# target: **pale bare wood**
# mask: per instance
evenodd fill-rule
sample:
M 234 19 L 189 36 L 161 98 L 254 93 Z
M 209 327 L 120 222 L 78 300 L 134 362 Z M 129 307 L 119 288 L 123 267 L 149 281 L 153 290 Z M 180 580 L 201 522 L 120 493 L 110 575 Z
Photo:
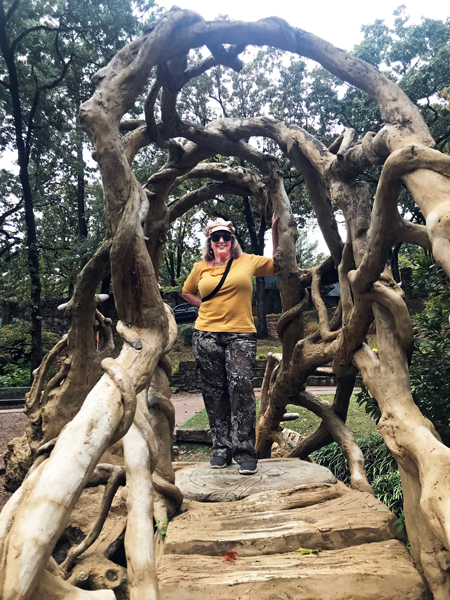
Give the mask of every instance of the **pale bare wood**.
M 127 526 L 125 537 L 125 549 L 127 557 L 130 592 L 130 600 L 141 600 L 144 596 L 150 600 L 157 600 L 159 596 L 153 538 L 154 533 L 153 510 L 153 488 L 150 467 L 150 454 L 148 445 L 136 426 L 132 425 L 124 439 L 124 453 L 127 478 L 128 495 L 127 500 L 128 513 Z
M 240 556 L 263 556 L 295 551 L 301 547 L 310 547 L 328 550 L 392 539 L 398 537 L 394 525 L 395 517 L 386 507 L 369 493 L 351 492 L 318 504 L 286 510 L 265 511 L 241 514 L 235 510 L 225 510 L 223 516 L 215 515 L 210 516 L 205 512 L 190 511 L 171 522 L 166 537 L 165 554 L 189 554 L 215 556 L 219 557 L 238 544 Z
M 195 13 L 173 9 L 139 39 L 126 46 L 95 78 L 95 95 L 82 107 L 82 122 L 93 143 L 103 178 L 109 240 L 84 274 L 68 307 L 72 312 L 72 325 L 68 340 L 71 363 L 61 386 L 53 388 L 43 414 L 47 441 L 57 437 L 63 425 L 74 416 L 100 376 L 99 359 L 94 347 L 95 289 L 112 261 L 112 279 L 125 345 L 117 364 L 128 374 L 137 393 L 146 389 L 160 359 L 173 343 L 173 320 L 163 307 L 156 279 L 162 251 L 162 240 L 169 225 L 168 193 L 199 161 L 218 153 L 236 156 L 254 165 L 264 178 L 265 213 L 279 216 L 280 245 L 276 260 L 286 324 L 283 334 L 283 357 L 268 384 L 264 434 L 268 440 L 288 402 L 298 402 L 310 372 L 333 359 L 333 370 L 344 378 L 356 363 L 382 409 L 381 431 L 398 462 L 404 487 L 406 517 L 413 553 L 419 567 L 423 569 L 436 600 L 447 598 L 450 591 L 447 569 L 450 534 L 448 523 L 448 452 L 412 402 L 406 364 L 411 352 L 411 329 L 401 295 L 383 270 L 390 244 L 408 240 L 429 247 L 446 271 L 450 274 L 449 159 L 431 148 L 433 142 L 418 110 L 394 83 L 368 64 L 277 18 L 264 19 L 254 24 L 226 21 L 206 22 Z M 189 49 L 206 43 L 216 59 L 235 65 L 241 39 L 250 44 L 267 44 L 318 60 L 331 73 L 369 93 L 377 101 L 385 125 L 379 133 L 368 132 L 358 144 L 352 131 L 346 132 L 331 151 L 304 130 L 264 117 L 241 120 L 220 119 L 202 128 L 181 121 L 176 109 L 177 93 L 184 81 L 213 62 L 204 62 L 189 72 L 185 58 Z M 48 452 L 40 456 L 28 481 L 29 493 L 17 495 L 6 512 L 7 532 L 1 559 L 8 557 L 2 600 L 30 599 L 72 507 L 123 419 L 122 393 L 106 375 L 86 398 L 82 410 L 62 433 L 48 459 Z M 302 171 L 340 279 L 343 294 L 342 329 L 335 339 L 325 341 L 315 333 L 304 339 L 302 315 L 305 281 L 295 261 L 295 228 L 276 159 L 264 155 L 246 141 L 253 136 L 271 137 L 294 165 Z M 157 123 L 152 113 L 157 91 L 155 85 L 147 106 L 147 126 L 154 139 L 169 150 L 168 162 L 143 190 L 129 168 L 136 151 L 150 139 L 147 129 L 135 122 L 129 125 L 127 137 L 119 138 L 120 120 L 135 102 L 155 64 L 162 83 L 162 122 Z M 412 193 L 426 220 L 427 233 L 400 220 L 396 207 L 397 194 L 402 180 Z M 152 432 L 144 409 L 140 408 L 135 419 L 150 456 L 146 468 L 144 452 L 135 472 L 144 469 L 146 482 L 156 461 Z M 384 165 L 372 212 L 368 186 L 356 179 L 369 165 Z M 329 201 L 335 202 L 343 211 L 349 233 L 344 255 Z M 363 343 L 375 314 L 379 358 Z M 53 396 L 72 409 L 59 420 L 50 410 Z M 61 483 L 64 465 L 75 462 L 73 472 Z M 84 388 L 77 388 L 84 365 L 88 376 Z M 169 138 L 182 136 L 191 141 L 184 147 Z M 329 418 L 329 426 L 336 435 L 338 423 Z M 223 44 L 238 44 L 234 51 L 225 50 Z M 37 531 L 36 521 L 43 524 L 45 532 Z M 150 580 L 144 594 L 155 588 Z M 338 319 L 330 334 L 342 326 Z M 257 442 L 265 447 L 264 436 Z M 151 519 L 147 510 L 146 527 Z
M 280 597 L 295 598 L 299 600 L 322 599 L 345 600 L 363 597 L 368 600 L 390 600 L 394 598 L 407 598 L 411 600 L 431 600 L 425 583 L 416 570 L 405 547 L 395 539 L 338 550 L 323 551 L 318 555 L 301 556 L 296 552 L 268 556 L 242 557 L 232 564 L 222 562 L 216 557 L 193 555 L 167 554 L 158 570 L 161 583 L 161 596 L 163 600 L 177 600 L 181 593 L 186 600 L 197 600 L 199 588 L 205 600 L 227 600 L 231 598 L 257 598 L 268 600 L 274 598 L 274 592 Z M 234 595 L 230 597 L 230 588 Z
M 111 590 L 105 590 L 89 591 L 81 589 L 72 585 L 60 578 L 44 570 L 43 574 L 38 583 L 33 598 L 35 600 L 115 600 L 115 593 Z

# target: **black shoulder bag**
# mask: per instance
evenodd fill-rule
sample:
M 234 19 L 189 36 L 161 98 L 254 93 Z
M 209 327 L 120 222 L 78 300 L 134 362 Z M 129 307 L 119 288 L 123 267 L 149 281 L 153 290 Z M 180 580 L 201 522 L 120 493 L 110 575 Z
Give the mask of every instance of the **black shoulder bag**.
M 202 302 L 205 302 L 209 300 L 219 292 L 223 285 L 230 270 L 232 265 L 233 259 L 230 259 L 227 264 L 227 266 L 224 272 L 220 281 L 214 290 L 209 294 L 203 298 L 202 297 Z

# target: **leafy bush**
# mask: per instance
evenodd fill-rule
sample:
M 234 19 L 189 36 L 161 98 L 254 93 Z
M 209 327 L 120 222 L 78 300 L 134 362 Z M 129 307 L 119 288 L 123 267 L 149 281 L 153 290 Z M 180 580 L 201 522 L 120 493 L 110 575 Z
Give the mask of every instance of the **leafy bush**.
M 376 478 L 371 484 L 378 499 L 384 503 L 396 516 L 400 516 L 403 512 L 403 496 L 399 471 L 392 471 Z
M 0 387 L 19 387 L 28 386 L 30 381 L 31 336 L 31 324 L 26 321 L 18 319 L 13 319 L 12 324 L 0 327 Z M 42 331 L 43 353 L 48 353 L 59 340 L 59 336 L 50 332 Z
M 30 364 L 25 362 L 23 359 L 19 359 L 18 365 L 9 364 L 2 367 L 2 374 L 0 377 L 0 387 L 28 387 L 30 380 Z
M 180 330 L 179 335 L 183 345 L 186 346 L 190 346 L 192 343 L 192 337 L 194 329 L 194 327 L 191 323 L 190 325 L 187 325 Z
M 376 433 L 368 435 L 360 436 L 355 439 L 364 456 L 366 472 L 369 483 L 375 479 L 393 471 L 397 471 L 397 463 L 390 453 L 382 437 L 379 433 Z M 312 458 L 318 463 L 328 467 L 335 475 L 339 479 L 345 483 L 350 483 L 350 473 L 349 473 L 346 460 L 339 446 L 335 442 L 319 450 L 312 454 Z
M 415 349 L 410 367 L 411 389 L 415 401 L 425 416 L 431 420 L 445 443 L 450 446 L 450 328 L 449 324 L 450 306 L 450 281 L 443 269 L 430 257 L 425 255 L 418 260 L 418 265 L 413 271 L 414 290 L 421 295 L 428 295 L 423 313 L 416 316 L 414 331 L 415 335 Z
M 31 324 L 26 321 L 18 319 L 13 319 L 10 325 L 0 327 L 0 367 L 10 364 L 21 364 L 30 362 L 31 354 Z M 43 353 L 47 354 L 60 339 L 58 335 L 45 331 L 42 332 Z M 23 363 L 19 363 L 19 359 L 23 359 Z
M 361 391 L 355 394 L 355 398 L 359 406 L 363 407 L 366 414 L 373 418 L 377 424 L 381 418 L 381 414 L 380 410 L 376 401 L 364 385 L 362 383 Z

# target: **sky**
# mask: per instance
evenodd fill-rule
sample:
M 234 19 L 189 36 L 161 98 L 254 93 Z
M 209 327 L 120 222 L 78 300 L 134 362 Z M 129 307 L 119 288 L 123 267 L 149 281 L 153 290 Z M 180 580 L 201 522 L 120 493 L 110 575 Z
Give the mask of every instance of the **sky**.
M 207 20 L 213 20 L 220 14 L 226 14 L 233 20 L 253 21 L 271 16 L 281 17 L 288 21 L 290 25 L 301 28 L 312 33 L 345 50 L 350 50 L 362 40 L 361 26 L 373 23 L 377 19 L 384 19 L 388 24 L 393 22 L 392 12 L 403 3 L 413 23 L 420 23 L 421 17 L 437 19 L 445 19 L 450 16 L 450 5 L 448 0 L 435 0 L 431 3 L 420 0 L 375 0 L 369 1 L 339 0 L 320 0 L 320 2 L 298 2 L 291 0 L 278 0 L 272 3 L 265 0 L 227 0 L 223 3 L 206 0 L 176 0 L 175 5 L 181 8 L 194 10 Z M 175 3 L 170 0 L 157 0 L 159 5 L 169 9 Z

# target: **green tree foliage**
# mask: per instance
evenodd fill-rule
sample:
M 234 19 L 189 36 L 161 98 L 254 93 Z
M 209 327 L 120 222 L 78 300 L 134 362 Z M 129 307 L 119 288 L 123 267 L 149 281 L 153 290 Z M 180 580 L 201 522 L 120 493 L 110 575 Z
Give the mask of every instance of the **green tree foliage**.
M 439 96 L 439 92 L 448 86 L 450 66 L 450 18 L 445 21 L 425 19 L 418 25 L 410 25 L 405 6 L 401 6 L 394 13 L 396 17 L 393 28 L 388 28 L 384 21 L 378 20 L 373 24 L 363 28 L 365 39 L 355 50 L 360 57 L 381 69 L 391 77 L 419 107 L 424 118 L 437 144 L 438 149 L 445 151 L 450 137 L 450 115 L 446 109 L 445 102 Z
M 195 210 L 193 208 L 173 223 L 167 234 L 160 271 L 163 292 L 181 294 L 183 285 L 195 262 L 201 259 L 200 252 L 200 239 L 198 236 L 200 229 L 199 221 Z
M 418 266 L 413 272 L 415 286 L 417 291 L 429 295 L 425 303 L 425 310 L 416 316 L 415 335 L 415 348 L 410 369 L 411 387 L 414 399 L 423 412 L 433 423 L 446 444 L 450 445 L 450 327 L 449 323 L 450 311 L 450 283 L 447 276 L 441 267 L 435 263 L 434 259 L 424 255 L 418 262 Z
M 0 117 L 0 149 L 17 153 L 20 137 L 24 148 L 26 167 L 32 193 L 32 211 L 35 221 L 36 241 L 27 241 L 22 181 L 18 175 L 8 171 L 0 172 L 0 187 L 4 206 L 0 215 L 0 266 L 3 276 L 0 286 L 0 295 L 30 304 L 31 278 L 36 275 L 45 297 L 65 296 L 71 293 L 77 273 L 96 247 L 103 235 L 102 198 L 94 165 L 86 162 L 86 145 L 76 119 L 78 108 L 91 92 L 90 76 L 111 58 L 123 43 L 139 32 L 141 22 L 148 18 L 152 2 L 112 0 L 106 3 L 89 0 L 59 0 L 50 4 L 44 0 L 18 0 L 8 4 L 3 0 L 2 54 L 0 58 Z M 204 124 L 215 118 L 227 116 L 244 118 L 264 114 L 304 127 L 328 145 L 347 127 L 354 127 L 360 136 L 369 130 L 378 131 L 381 124 L 378 108 L 367 94 L 349 87 L 320 67 L 315 67 L 303 59 L 288 57 L 273 49 L 248 49 L 242 54 L 245 64 L 240 74 L 220 65 L 188 83 L 181 92 L 179 109 L 183 116 Z M 440 148 L 446 152 L 450 133 L 450 113 L 445 95 L 450 80 L 449 41 L 450 21 L 424 20 L 420 25 L 410 25 L 404 9 L 398 9 L 393 27 L 380 20 L 363 27 L 364 41 L 355 48 L 355 53 L 385 72 L 398 83 L 419 106 Z M 246 251 L 260 252 L 264 231 L 269 227 L 252 197 L 247 200 L 249 211 L 243 210 L 244 201 L 227 196 L 208 201 L 196 215 L 200 222 L 219 215 L 236 223 L 241 243 Z M 286 162 L 270 140 L 259 142 L 261 150 L 278 154 L 288 194 L 300 229 L 309 223 L 312 211 L 301 175 Z M 181 255 L 176 248 L 180 225 L 175 223 L 168 237 L 168 247 L 161 272 L 163 285 L 178 289 L 192 262 L 193 242 L 188 242 Z M 135 161 L 137 178 L 142 182 L 165 161 L 165 152 L 149 147 L 138 154 Z M 18 76 L 18 96 L 21 102 L 22 124 L 18 137 L 11 98 L 10 77 L 4 51 L 9 47 L 12 52 Z M 394 271 L 399 265 L 413 263 L 412 251 L 402 246 L 392 250 L 391 263 Z M 405 217 L 421 223 L 421 216 L 407 193 L 402 193 L 400 210 Z M 27 252 L 31 247 L 38 257 L 38 268 L 31 269 Z M 373 168 L 368 176 L 369 183 L 375 188 L 380 168 Z M 206 182 L 192 181 L 183 188 L 186 192 Z M 192 53 L 192 61 L 199 57 L 198 51 Z
M 0 387 L 6 387 L 27 386 L 29 383 L 29 378 L 31 354 L 31 324 L 26 321 L 18 319 L 13 319 L 12 324 L 0 327 Z M 55 334 L 43 330 L 43 348 L 44 352 L 48 352 L 55 344 L 60 337 Z
M 307 232 L 304 230 L 299 230 L 296 246 L 299 254 L 299 266 L 304 269 L 308 269 L 318 265 L 326 258 L 326 255 L 317 251 L 318 241 L 310 241 Z
M 73 245 L 87 237 L 85 206 L 86 172 L 83 154 L 83 138 L 77 125 L 77 115 L 80 103 L 91 94 L 90 75 L 109 60 L 125 42 L 139 31 L 138 19 L 151 3 L 113 0 L 108 2 L 61 0 L 51 3 L 44 0 L 18 0 L 8 3 L 0 0 L 0 115 L 2 124 L 0 130 L 0 150 L 16 157 L 20 175 L 3 171 L 0 181 L 2 195 L 8 197 L 6 209 L 0 216 L 0 254 L 2 271 L 17 259 L 11 270 L 28 281 L 29 291 L 21 299 L 30 298 L 32 331 L 32 369 L 39 364 L 41 356 L 41 321 L 40 308 L 43 274 L 65 280 L 73 285 L 74 275 L 67 274 L 70 264 L 76 272 L 86 259 L 84 250 L 81 262 L 74 260 Z M 19 259 L 26 253 L 26 261 Z

